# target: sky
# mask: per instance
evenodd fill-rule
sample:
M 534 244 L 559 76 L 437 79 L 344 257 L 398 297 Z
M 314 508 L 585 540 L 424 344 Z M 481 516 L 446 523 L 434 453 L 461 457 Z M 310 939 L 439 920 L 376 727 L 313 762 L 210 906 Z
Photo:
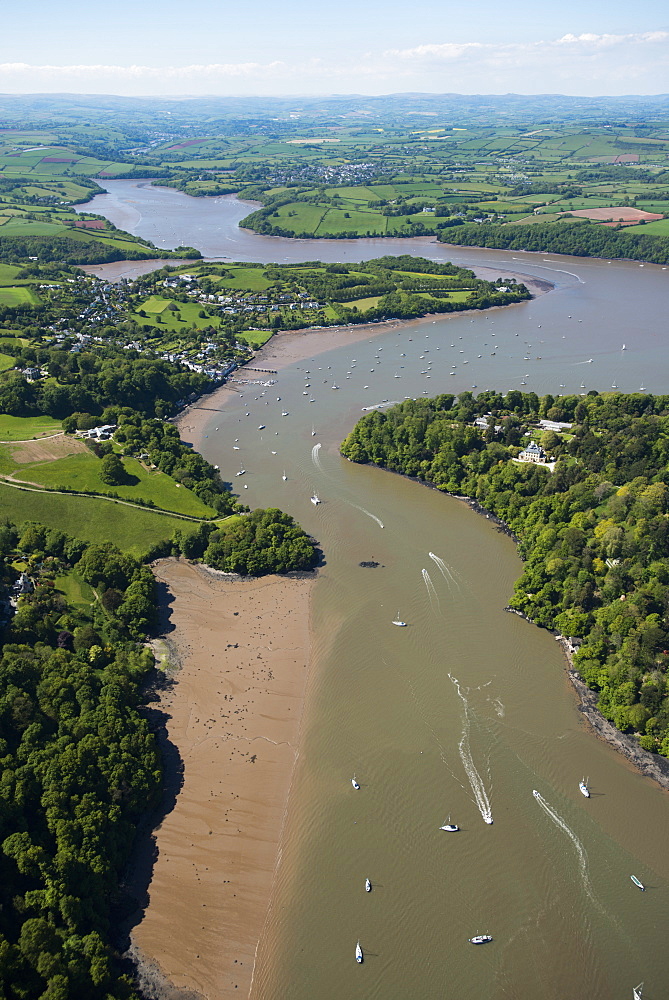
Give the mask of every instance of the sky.
M 202 0 L 189 4 L 172 0 L 117 0 L 113 3 L 91 4 L 89 0 L 32 0 L 29 5 L 3 0 L 0 39 L 0 93 L 97 93 L 133 96 L 385 94 L 407 92 L 482 94 L 556 93 L 588 96 L 669 93 L 669 4 L 664 0 L 561 0 L 544 5 L 526 0 L 502 3 L 485 0 L 321 0 L 317 3 L 304 0 Z

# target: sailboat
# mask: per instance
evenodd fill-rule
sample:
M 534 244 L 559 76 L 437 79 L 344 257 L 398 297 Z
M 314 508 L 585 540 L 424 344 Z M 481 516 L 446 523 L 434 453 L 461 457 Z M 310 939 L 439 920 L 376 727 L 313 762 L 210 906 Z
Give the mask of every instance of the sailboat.
M 372 886 L 370 878 L 366 878 L 365 883 L 365 891 L 367 892 L 371 892 L 372 890 Z
M 584 778 L 579 782 L 579 788 L 582 794 L 586 797 L 590 798 L 590 791 L 588 787 L 587 780 L 588 779 Z
M 360 789 L 360 785 L 357 780 L 356 776 L 354 775 L 351 780 L 352 785 L 355 790 L 359 790 Z
M 282 475 L 282 480 L 285 481 L 287 480 L 287 476 L 285 470 L 284 471 Z
M 243 467 L 243 465 L 240 465 L 240 470 L 234 475 L 239 476 L 244 475 L 246 471 Z
M 359 940 L 356 945 L 355 953 L 356 961 L 357 963 L 362 964 L 364 958 L 362 949 Z
M 399 609 L 397 613 L 396 619 L 392 621 L 392 624 L 397 626 L 400 627 L 406 627 L 407 623 L 400 619 L 400 614 Z
M 310 498 L 312 504 L 317 505 L 321 503 L 320 499 L 316 493 L 314 493 Z
M 633 1000 L 642 1000 L 643 982 L 637 986 L 633 988 Z
M 447 832 L 458 832 L 460 828 L 457 824 L 452 824 L 450 821 L 450 814 L 446 823 L 440 827 L 440 830 Z
M 311 436 L 315 436 L 316 434 L 314 425 L 312 423 Z

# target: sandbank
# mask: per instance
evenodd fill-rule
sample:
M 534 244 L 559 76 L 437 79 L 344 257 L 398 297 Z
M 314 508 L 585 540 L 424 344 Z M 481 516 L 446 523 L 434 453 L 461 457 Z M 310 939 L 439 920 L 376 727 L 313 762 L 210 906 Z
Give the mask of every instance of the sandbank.
M 274 576 L 256 580 L 235 578 L 174 558 L 156 561 L 152 569 L 165 594 L 163 608 L 168 620 L 164 635 L 179 665 L 172 685 L 161 696 L 160 708 L 167 716 L 167 737 L 176 747 L 183 762 L 184 780 L 175 805 L 155 832 L 157 855 L 148 891 L 149 904 L 132 934 L 132 954 L 138 961 L 140 982 L 150 996 L 162 997 L 202 997 L 211 1000 L 248 996 L 257 946 L 269 904 L 292 777 L 298 749 L 310 650 L 309 614 L 312 579 Z

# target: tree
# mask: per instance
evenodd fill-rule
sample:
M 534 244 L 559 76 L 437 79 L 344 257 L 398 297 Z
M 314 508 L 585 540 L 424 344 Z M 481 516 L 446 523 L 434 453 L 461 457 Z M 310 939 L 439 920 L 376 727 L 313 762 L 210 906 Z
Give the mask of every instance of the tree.
M 112 452 L 102 458 L 100 473 L 100 478 L 103 483 L 110 485 L 118 485 L 122 483 L 126 480 L 126 473 L 121 459 L 116 453 Z

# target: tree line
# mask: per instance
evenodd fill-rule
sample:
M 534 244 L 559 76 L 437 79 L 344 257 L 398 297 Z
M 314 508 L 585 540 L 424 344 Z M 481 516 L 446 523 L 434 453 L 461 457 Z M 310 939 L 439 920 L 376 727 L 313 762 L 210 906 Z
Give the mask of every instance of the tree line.
M 439 241 L 457 245 L 538 252 L 550 252 L 575 256 L 637 260 L 660 264 L 669 264 L 669 237 L 641 234 L 634 226 L 634 233 L 627 227 L 611 228 L 584 220 L 569 224 L 557 223 L 522 225 L 499 225 L 486 223 L 460 226 L 456 230 L 438 234 Z

